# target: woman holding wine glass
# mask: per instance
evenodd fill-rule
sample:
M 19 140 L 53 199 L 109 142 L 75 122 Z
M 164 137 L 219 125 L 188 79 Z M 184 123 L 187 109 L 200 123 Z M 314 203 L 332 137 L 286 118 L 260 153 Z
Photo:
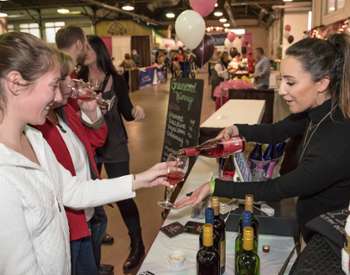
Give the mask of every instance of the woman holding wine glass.
M 78 77 L 90 82 L 95 79 L 103 83 L 101 89 L 102 91 L 101 95 L 104 100 L 110 100 L 114 97 L 114 103 L 109 110 L 105 110 L 104 116 L 108 129 L 108 133 L 107 140 L 103 147 L 99 148 L 96 153 L 96 159 L 99 165 L 100 171 L 103 164 L 109 178 L 119 177 L 124 175 L 129 174 L 129 154 L 127 142 L 127 133 L 123 122 L 123 118 L 129 121 L 137 121 L 141 120 L 145 117 L 145 113 L 141 107 L 133 105 L 129 97 L 128 89 L 125 81 L 123 77 L 117 73 L 105 44 L 99 36 L 86 36 L 90 46 L 85 59 L 85 65 L 81 70 Z M 124 272 L 127 272 L 136 267 L 140 262 L 145 253 L 144 248 L 141 231 L 140 218 L 136 203 L 131 199 L 116 202 L 122 217 L 127 227 L 131 242 L 131 248 L 130 253 L 123 266 Z
M 4 275 L 21 274 L 71 274 L 69 235 L 65 208 L 82 209 L 134 197 L 136 189 L 162 185 L 169 185 L 166 179 L 168 168 L 174 165 L 173 163 L 160 163 L 143 172 L 118 178 L 99 180 L 81 180 L 74 176 L 58 162 L 52 150 L 41 133 L 29 125 L 42 125 L 45 121 L 48 113 L 55 103 L 62 100 L 60 90 L 61 73 L 56 53 L 43 41 L 30 34 L 17 32 L 11 32 L 0 35 L 0 175 L 0 219 L 7 225 L 0 228 L 0 273 Z

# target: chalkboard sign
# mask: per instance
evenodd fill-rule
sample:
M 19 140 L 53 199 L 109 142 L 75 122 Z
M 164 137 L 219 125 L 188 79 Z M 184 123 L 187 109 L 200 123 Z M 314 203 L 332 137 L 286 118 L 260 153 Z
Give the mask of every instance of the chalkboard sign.
M 170 90 L 168 108 L 166 123 L 163 149 L 162 154 L 162 161 L 166 161 L 168 154 L 173 153 L 182 148 L 197 145 L 199 136 L 199 127 L 204 83 L 203 80 L 193 79 L 173 79 L 170 84 Z

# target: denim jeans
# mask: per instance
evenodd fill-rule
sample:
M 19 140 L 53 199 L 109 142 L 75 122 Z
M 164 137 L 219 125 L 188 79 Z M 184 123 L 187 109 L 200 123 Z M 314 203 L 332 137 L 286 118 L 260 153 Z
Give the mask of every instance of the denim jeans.
M 92 237 L 88 237 L 77 240 L 70 241 L 71 257 L 72 271 L 72 275 L 98 275 L 98 271 L 95 259 L 93 248 Z
M 99 207 L 95 207 L 95 213 L 92 219 L 88 223 L 91 233 L 92 242 L 93 246 L 93 251 L 94 253 L 96 266 L 100 267 L 101 255 L 101 249 L 102 241 L 106 233 L 107 223 L 107 217 L 103 207 Z

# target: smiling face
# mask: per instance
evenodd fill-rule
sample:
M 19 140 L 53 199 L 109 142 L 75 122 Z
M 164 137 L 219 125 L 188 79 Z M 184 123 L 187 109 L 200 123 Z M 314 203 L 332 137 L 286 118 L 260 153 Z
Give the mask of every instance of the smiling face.
M 40 125 L 44 123 L 49 112 L 55 101 L 61 101 L 62 97 L 59 90 L 60 72 L 59 66 L 55 66 L 54 68 L 35 80 L 35 81 L 24 86 L 18 86 L 18 94 L 14 96 L 13 95 L 9 97 L 9 105 L 14 112 L 17 112 L 17 117 L 22 123 L 36 125 Z M 20 83 L 26 83 L 23 79 Z
M 287 103 L 292 114 L 293 113 L 299 113 L 323 104 L 323 102 L 330 98 L 328 91 L 329 79 L 325 78 L 320 80 L 316 82 L 312 79 L 312 75 L 308 72 L 304 70 L 301 62 L 296 58 L 292 56 L 286 56 L 281 65 L 281 76 L 282 78 L 279 93 Z

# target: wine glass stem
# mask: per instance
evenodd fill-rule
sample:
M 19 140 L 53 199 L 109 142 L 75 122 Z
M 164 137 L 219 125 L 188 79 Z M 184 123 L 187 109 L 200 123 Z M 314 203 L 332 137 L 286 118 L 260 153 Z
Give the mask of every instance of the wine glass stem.
M 174 187 L 172 186 L 168 187 L 167 186 L 166 198 L 166 202 L 170 202 L 172 192 L 173 192 Z

